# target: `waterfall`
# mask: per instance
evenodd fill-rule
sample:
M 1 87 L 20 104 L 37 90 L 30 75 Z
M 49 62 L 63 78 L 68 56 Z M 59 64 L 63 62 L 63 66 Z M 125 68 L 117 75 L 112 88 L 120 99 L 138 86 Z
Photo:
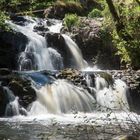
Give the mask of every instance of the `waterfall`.
M 55 50 L 56 51 L 52 53 L 52 50 L 49 51 L 47 47 L 47 44 L 44 36 L 39 35 L 33 31 L 34 27 L 37 23 L 37 21 L 29 19 L 27 20 L 31 20 L 31 21 L 24 26 L 17 25 L 8 20 L 8 22 L 11 27 L 18 32 L 20 32 L 27 36 L 29 41 L 24 51 L 25 52 L 21 52 L 18 59 L 19 68 L 20 72 L 22 70 L 46 70 L 44 69 L 50 70 L 54 70 L 55 68 L 52 63 L 54 63 L 51 61 L 53 61 L 50 57 L 50 55 L 54 54 L 53 56 L 55 60 L 55 54 L 57 54 L 56 56 L 56 60 L 59 60 L 58 58 L 58 54 L 60 54 Z M 59 61 L 61 61 L 60 64 L 62 67 L 62 60 Z M 57 61 L 58 65 L 60 63 Z
M 8 23 L 12 28 L 13 29 L 24 34 L 28 39 L 28 43 L 27 43 L 25 48 L 24 51 L 20 52 L 18 59 L 18 66 L 20 71 L 33 70 L 50 70 L 61 69 L 64 67 L 63 64 L 63 59 L 61 55 L 61 54 L 58 53 L 57 50 L 50 48 L 48 48 L 47 43 L 45 37 L 40 35 L 36 32 L 34 32 L 34 27 L 41 24 L 49 29 L 49 31 L 56 33 L 60 33 L 60 31 L 62 27 L 62 22 L 56 22 L 55 20 L 55 24 L 50 26 L 47 26 L 45 22 L 46 21 L 41 21 L 36 19 L 32 19 L 28 17 L 25 17 L 28 22 L 25 23 L 23 27 L 23 25 L 18 25 L 12 22 L 13 21 L 8 21 Z M 69 59 L 69 64 L 70 62 L 71 67 L 75 67 L 79 69 L 84 69 L 87 65 L 86 61 L 83 58 L 81 51 L 75 42 L 68 36 L 64 34 L 62 34 L 63 37 L 68 50 L 71 52 L 72 58 Z
M 116 80 L 115 81 L 113 86 L 109 85 L 105 79 L 101 77 L 97 77 L 95 82 L 96 84 L 96 89 L 95 87 L 96 93 L 96 98 L 97 102 L 101 109 L 105 109 L 120 110 L 128 111 L 129 110 L 129 106 L 127 98 L 127 94 L 129 94 L 127 85 L 122 81 L 120 79 Z
M 69 82 L 63 79 L 63 80 L 48 77 L 42 74 L 37 73 L 31 74 L 25 74 L 30 77 L 35 83 L 39 85 L 37 90 L 34 86 L 37 96 L 37 100 L 32 103 L 27 109 L 29 114 L 30 115 L 49 114 L 47 113 L 57 114 L 77 112 L 92 112 L 99 108 L 103 110 L 103 109 L 107 108 L 115 110 L 122 110 L 129 111 L 129 106 L 126 95 L 129 94 L 127 85 L 123 81 L 119 80 L 114 80 L 114 84 L 112 85 L 105 79 L 99 76 L 95 77 L 91 77 L 87 72 L 85 79 L 87 82 L 87 89 L 82 87 L 76 86 Z M 26 35 L 28 39 L 28 43 L 24 51 L 19 54 L 18 62 L 20 71 L 27 70 L 58 70 L 64 68 L 63 62 L 63 58 L 60 53 L 56 50 L 47 46 L 47 43 L 44 37 L 40 35 L 33 31 L 34 30 L 34 26 L 38 24 L 38 21 L 33 19 L 28 18 L 29 22 L 22 26 L 15 24 L 10 21 L 8 22 L 13 29 Z M 66 45 L 66 49 L 70 52 L 72 56 L 69 60 L 71 67 L 75 67 L 83 71 L 83 69 L 90 71 L 89 69 L 85 69 L 87 67 L 87 63 L 83 58 L 81 51 L 77 45 L 68 35 L 62 34 Z M 9 101 L 7 105 L 5 114 L 8 116 L 10 114 L 17 115 L 22 113 L 20 112 L 27 112 L 21 108 L 18 102 L 18 97 L 14 97 L 14 95 L 9 91 L 7 91 L 9 97 L 12 97 L 7 101 Z M 62 26 L 61 22 L 60 22 L 48 27 L 51 32 L 59 33 Z M 44 22 L 43 20 L 43 24 L 47 24 Z M 99 71 L 96 67 L 96 71 Z M 81 83 L 84 81 L 80 81 Z
M 84 69 L 87 65 L 86 61 L 84 60 L 82 55 L 81 51 L 75 42 L 68 36 L 64 34 L 62 34 L 63 37 L 65 41 L 66 45 L 70 51 L 74 59 L 74 62 L 73 62 L 76 66 L 76 67 L 80 69 Z
M 56 50 L 52 48 L 48 48 L 50 56 L 52 63 L 53 66 L 55 70 L 59 70 L 64 68 L 63 59 L 64 58 L 60 55 L 62 54 L 59 54 Z
M 48 27 L 50 32 L 59 33 L 60 33 L 60 31 L 62 27 L 62 22 L 58 20 L 52 20 L 53 24 L 54 22 L 55 24 Z
M 95 100 L 87 91 L 82 88 L 75 86 L 65 80 L 57 80 L 51 85 L 48 84 L 44 86 L 41 89 L 37 90 L 36 91 L 38 99 L 30 106 L 29 110 L 29 114 L 33 115 L 40 114 L 50 113 L 57 114 L 65 113 L 82 112 L 90 112 L 94 111 L 95 105 Z
M 20 115 L 19 109 L 18 96 L 17 98 L 16 96 L 14 101 L 11 101 L 7 104 L 5 112 L 5 116 L 11 116 Z
M 10 24 L 13 28 L 14 29 L 18 31 L 23 33 L 23 34 L 27 36 L 29 41 L 23 53 L 22 51 L 21 54 L 20 53 L 18 61 L 19 65 L 19 70 L 42 70 L 47 69 L 51 70 L 55 69 L 53 68 L 51 60 L 49 54 L 49 50 L 48 52 L 46 41 L 44 37 L 37 34 L 38 33 L 33 32 L 33 28 L 36 24 L 34 20 L 34 23 L 29 23 L 28 25 L 24 26 L 20 26 L 15 24 L 11 22 L 10 23 Z
M 5 116 L 10 116 L 17 115 L 21 114 L 19 112 L 19 108 L 18 97 L 15 97 L 12 91 L 7 87 L 3 87 L 6 100 L 7 100 L 7 103 L 5 111 Z

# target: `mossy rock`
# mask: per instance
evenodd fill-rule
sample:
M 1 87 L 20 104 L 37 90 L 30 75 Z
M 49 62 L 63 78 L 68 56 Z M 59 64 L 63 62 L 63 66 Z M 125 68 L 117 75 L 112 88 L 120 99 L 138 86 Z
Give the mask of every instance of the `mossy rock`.
M 108 74 L 110 73 L 105 72 L 101 72 L 99 73 L 100 77 L 101 77 L 105 79 L 109 85 L 113 86 L 114 82 L 114 78 L 113 80 L 112 75 Z

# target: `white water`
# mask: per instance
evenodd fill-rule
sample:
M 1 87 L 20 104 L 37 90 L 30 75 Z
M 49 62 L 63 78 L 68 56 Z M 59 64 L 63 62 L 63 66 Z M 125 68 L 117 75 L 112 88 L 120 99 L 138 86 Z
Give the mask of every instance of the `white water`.
M 129 94 L 128 88 L 126 84 L 122 81 L 118 79 L 119 80 L 115 80 L 113 87 L 107 83 L 107 82 L 104 78 L 98 77 L 96 79 L 96 99 L 99 106 L 101 106 L 101 109 L 107 109 L 118 110 L 129 111 L 129 106 L 127 98 L 127 94 Z
M 95 100 L 94 99 L 89 93 L 82 88 L 77 87 L 71 84 L 64 80 L 57 80 L 51 85 L 46 85 L 39 90 L 37 92 L 37 101 L 34 102 L 30 108 L 29 114 L 30 113 L 31 115 L 42 114 L 46 114 L 51 113 L 56 114 L 80 112 L 92 112 L 94 109 Z
M 5 99 L 6 100 L 5 103 L 7 100 L 7 104 L 5 110 L 5 116 L 13 116 L 21 114 L 19 112 L 19 105 L 18 100 L 19 98 L 14 96 L 13 92 L 7 87 L 3 87 Z
M 74 59 L 74 63 L 76 64 L 77 68 L 81 69 L 85 69 L 83 68 L 87 67 L 87 63 L 86 62 L 83 58 L 81 51 L 75 42 L 68 36 L 64 34 L 62 34 L 63 37 L 65 41 L 66 45 L 70 51 Z
M 36 24 L 36 22 L 32 23 L 30 23 L 26 26 L 20 26 L 15 24 L 11 22 L 10 23 L 10 24 L 15 30 L 20 32 L 27 36 L 29 40 L 29 42 L 26 46 L 25 51 L 20 54 L 19 59 L 19 70 L 27 70 L 25 69 L 29 66 L 26 65 L 31 65 L 30 68 L 31 66 L 30 70 L 34 70 L 34 69 L 38 70 L 42 70 L 47 69 L 51 70 L 55 69 L 53 68 L 51 60 L 49 55 L 49 51 L 48 51 L 46 42 L 45 38 L 41 36 L 34 32 L 33 33 L 33 28 Z M 30 54 L 34 57 L 30 58 L 28 57 L 28 54 Z
M 20 32 L 27 36 L 27 37 L 29 41 L 24 51 L 20 53 L 18 60 L 19 69 L 20 71 L 27 70 L 53 70 L 58 68 L 58 66 L 54 66 L 55 59 L 57 61 L 57 65 L 61 65 L 59 67 L 61 70 L 64 66 L 63 65 L 63 59 L 59 53 L 56 50 L 52 49 L 48 49 L 47 43 L 45 37 L 42 36 L 34 32 L 34 28 L 38 23 L 39 21 L 36 19 L 31 19 L 30 17 L 26 17 L 26 18 L 29 22 L 26 23 L 25 26 L 21 26 L 13 23 L 10 21 L 8 21 L 9 25 L 15 30 L 18 32 Z M 84 69 L 87 65 L 86 61 L 83 58 L 81 51 L 77 45 L 69 36 L 62 34 L 63 37 L 65 41 L 66 45 L 71 53 L 72 56 L 73 57 L 68 60 L 72 61 L 70 65 L 73 67 L 73 66 L 79 69 Z M 48 27 L 50 31 L 50 32 L 59 33 L 62 27 L 62 22 L 57 22 L 53 25 Z M 45 21 L 42 21 L 42 23 L 45 27 Z M 51 56 L 53 56 L 53 60 L 52 58 Z
M 53 25 L 48 27 L 50 31 L 50 32 L 59 33 L 60 33 L 60 31 L 63 26 L 62 27 L 62 22 L 61 21 L 57 21 L 55 20 L 56 23 Z
M 16 96 L 14 101 L 11 101 L 7 104 L 5 112 L 5 116 L 16 116 L 20 115 L 19 109 L 18 96 L 17 98 Z
M 139 126 L 140 119 L 140 115 L 139 115 L 135 113 L 129 112 L 125 112 L 121 111 L 123 112 L 105 112 L 87 113 L 82 113 L 80 112 L 76 114 L 60 114 L 62 115 L 53 114 L 41 115 L 43 114 L 38 115 L 34 115 L 26 117 L 24 116 L 15 116 L 11 118 L 0 118 L 0 121 L 17 122 L 29 122 L 31 121 L 33 123 L 38 122 L 45 126 L 50 125 L 48 124 L 58 123 L 59 125 L 64 124 L 74 124 L 76 125 L 81 124 L 94 125 L 92 126 L 99 125 L 105 125 L 105 124 L 109 125 L 113 124 L 120 125 L 120 127 L 126 124 L 125 128 L 128 125 L 134 125 L 136 128 L 138 124 Z
M 52 64 L 55 70 L 59 70 L 64 68 L 63 59 L 63 58 L 60 53 L 58 53 L 55 49 L 51 48 L 48 48 L 50 56 L 50 58 L 52 62 Z

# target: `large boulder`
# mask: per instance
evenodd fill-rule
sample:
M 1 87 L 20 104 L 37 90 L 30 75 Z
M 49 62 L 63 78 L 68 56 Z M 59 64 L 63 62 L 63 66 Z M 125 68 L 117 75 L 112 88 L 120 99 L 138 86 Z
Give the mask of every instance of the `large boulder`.
M 26 46 L 26 45 L 28 42 L 28 40 L 26 36 L 19 32 L 8 30 L 10 31 L 0 31 L 0 68 L 4 68 L 15 69 L 17 68 L 17 63 L 18 53 L 24 50 Z
M 66 67 L 66 68 L 71 66 L 70 61 L 69 57 L 70 59 L 72 56 L 69 50 L 69 48 L 68 50 L 65 42 L 65 41 L 63 37 L 60 33 L 56 33 L 48 32 L 48 34 L 47 32 L 45 36 L 48 46 L 55 49 L 55 51 L 56 49 L 58 53 L 59 52 L 63 58 L 64 67 Z

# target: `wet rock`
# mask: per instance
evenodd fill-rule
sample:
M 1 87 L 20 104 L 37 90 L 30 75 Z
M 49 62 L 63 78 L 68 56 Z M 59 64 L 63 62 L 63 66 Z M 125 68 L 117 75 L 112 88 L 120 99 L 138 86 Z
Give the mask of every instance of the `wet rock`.
M 1 85 L 0 88 L 0 116 L 4 116 L 7 103 L 8 103 L 8 100 L 6 98 L 5 91 L 4 93 L 4 89 Z
M 4 68 L 15 69 L 17 68 L 17 60 L 19 52 L 24 51 L 25 48 L 27 43 L 28 43 L 28 40 L 26 36 L 19 32 L 13 31 L 9 30 L 11 31 L 0 31 L 0 68 Z
M 36 95 L 35 91 L 32 87 L 31 85 L 31 81 L 27 76 L 17 73 L 11 72 L 11 74 L 7 75 L 1 75 L 0 79 L 1 83 L 0 90 L 0 116 L 4 116 L 6 105 L 15 98 L 17 97 L 19 102 L 20 107 L 20 111 L 22 114 L 26 114 L 25 113 L 24 107 L 26 110 L 27 108 L 32 102 L 36 100 Z
M 48 25 L 46 26 L 50 26 L 54 25 L 54 20 L 52 19 L 47 19 L 46 24 Z
M 0 68 L 0 76 L 8 75 L 11 74 L 12 71 L 6 68 Z
M 59 52 L 63 58 L 64 67 L 70 67 L 70 59 L 68 58 L 71 58 L 71 54 L 69 50 L 67 49 L 64 38 L 63 37 L 60 33 L 55 33 L 49 32 L 47 33 L 46 33 L 45 37 L 49 47 L 53 48 Z
M 34 30 L 35 32 L 40 31 L 46 31 L 50 30 L 43 25 L 36 25 L 35 27 L 34 25 Z
M 75 69 L 68 68 L 63 70 L 62 70 L 57 74 L 57 78 L 61 79 L 65 79 L 71 82 L 75 85 L 85 87 L 83 88 L 87 88 L 87 84 L 83 74 L 79 71 Z
M 14 23 L 19 25 L 23 26 L 28 22 L 30 22 L 23 16 L 21 16 L 11 15 L 10 18 Z
M 101 72 L 99 73 L 100 77 L 104 78 L 107 82 L 108 84 L 113 86 L 114 82 L 114 80 L 112 76 L 113 75 L 108 74 L 110 73 L 105 72 Z
M 33 31 L 36 32 L 41 35 L 44 36 L 47 31 L 49 31 L 49 29 L 43 25 L 36 25 L 35 24 L 34 29 Z
M 36 100 L 36 95 L 35 91 L 31 86 L 31 84 L 29 80 L 25 78 L 19 77 L 17 78 L 15 80 L 15 78 L 10 81 L 8 85 L 11 90 L 13 91 L 14 95 L 19 97 L 19 104 L 25 108 L 27 108 L 29 104 Z

